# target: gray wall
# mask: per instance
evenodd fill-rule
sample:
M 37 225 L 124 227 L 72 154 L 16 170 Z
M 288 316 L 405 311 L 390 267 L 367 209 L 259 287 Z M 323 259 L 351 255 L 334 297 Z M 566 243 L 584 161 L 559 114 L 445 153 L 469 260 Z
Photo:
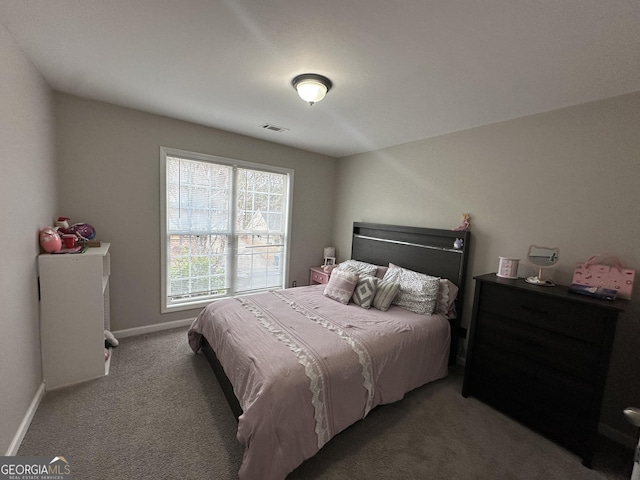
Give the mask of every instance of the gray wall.
M 37 235 L 39 229 L 51 224 L 57 206 L 52 98 L 49 88 L 36 70 L 21 52 L 6 29 L 0 24 L 0 133 L 2 148 L 0 159 L 0 235 L 3 247 L 0 251 L 0 383 L 0 454 L 7 452 L 22 420 L 42 381 L 40 348 L 39 311 L 37 288 L 37 257 L 39 250 Z
M 291 238 L 290 281 L 296 280 L 300 286 L 308 283 L 308 267 L 321 264 L 323 247 L 330 243 L 332 237 L 333 183 L 335 177 L 336 159 L 189 123 L 64 94 L 55 94 L 61 197 L 59 214 L 70 217 L 73 222 L 88 222 L 97 229 L 97 238 L 111 243 L 111 327 L 114 331 L 195 317 L 200 309 L 160 314 L 160 147 L 164 146 L 258 163 L 264 163 L 294 169 L 293 216 Z
M 640 188 L 640 92 L 620 97 L 482 127 L 342 159 L 338 165 L 334 239 L 341 260 L 349 257 L 350 231 L 353 220 L 443 228 L 459 225 L 461 212 L 471 213 L 473 239 L 470 267 L 472 276 L 497 271 L 499 256 L 524 258 L 530 244 L 560 247 L 560 264 L 551 274 L 558 283 L 569 284 L 574 263 L 597 253 L 615 253 L 627 266 L 640 270 Z M 640 404 L 640 285 L 636 285 L 633 298 L 619 322 L 603 409 L 602 423 L 632 437 L 634 433 L 621 414 L 623 407 Z M 467 294 L 463 325 L 469 324 L 472 296 Z M 521 260 L 519 276 L 534 274 L 533 269 Z M 467 284 L 467 292 L 473 292 L 471 275 Z

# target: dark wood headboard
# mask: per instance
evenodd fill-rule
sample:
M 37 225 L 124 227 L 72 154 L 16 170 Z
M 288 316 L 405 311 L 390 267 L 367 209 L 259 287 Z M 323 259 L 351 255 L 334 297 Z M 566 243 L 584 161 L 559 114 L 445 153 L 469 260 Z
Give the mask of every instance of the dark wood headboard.
M 471 235 L 469 231 L 458 231 L 355 222 L 353 226 L 352 251 L 351 258 L 378 265 L 385 265 L 392 263 L 404 268 L 434 276 L 448 279 L 458 286 L 459 290 L 456 302 L 457 318 L 451 320 L 451 343 L 449 363 L 453 365 L 456 361 L 460 332 L 460 321 L 463 309 L 469 246 Z M 463 243 L 462 248 L 454 248 L 455 239 L 461 239 Z

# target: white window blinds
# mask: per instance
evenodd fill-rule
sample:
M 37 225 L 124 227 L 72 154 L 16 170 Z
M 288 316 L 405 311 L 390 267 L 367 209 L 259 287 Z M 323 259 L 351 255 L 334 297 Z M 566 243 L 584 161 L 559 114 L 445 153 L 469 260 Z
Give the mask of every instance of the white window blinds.
M 193 307 L 219 298 L 285 286 L 290 192 L 293 172 L 281 169 L 166 149 L 161 149 L 164 177 L 163 181 L 165 205 L 163 259 L 164 281 L 163 290 L 163 311 Z

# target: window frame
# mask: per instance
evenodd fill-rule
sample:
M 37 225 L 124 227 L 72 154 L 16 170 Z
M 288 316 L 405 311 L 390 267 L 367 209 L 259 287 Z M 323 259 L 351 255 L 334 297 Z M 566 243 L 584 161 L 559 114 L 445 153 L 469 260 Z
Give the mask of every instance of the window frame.
M 287 190 L 284 196 L 286 200 L 286 207 L 283 212 L 285 216 L 284 247 L 282 289 L 289 283 L 290 243 L 292 220 L 292 211 L 294 176 L 294 170 L 282 167 L 233 159 L 161 146 L 160 151 L 160 242 L 161 258 L 161 313 L 166 313 L 201 308 L 211 303 L 221 299 L 250 294 L 254 292 L 236 294 L 232 284 L 232 294 L 213 299 L 209 298 L 201 300 L 187 301 L 174 304 L 170 303 L 168 296 L 168 286 L 170 282 L 169 254 L 168 211 L 168 190 L 167 157 L 179 157 L 189 160 L 220 164 L 233 167 L 287 175 L 288 180 Z M 235 219 L 237 205 L 233 205 L 231 216 Z M 235 221 L 233 221 L 230 235 L 235 235 Z M 229 254 L 232 259 L 237 255 L 233 247 Z M 235 172 L 234 174 L 233 198 L 235 199 Z

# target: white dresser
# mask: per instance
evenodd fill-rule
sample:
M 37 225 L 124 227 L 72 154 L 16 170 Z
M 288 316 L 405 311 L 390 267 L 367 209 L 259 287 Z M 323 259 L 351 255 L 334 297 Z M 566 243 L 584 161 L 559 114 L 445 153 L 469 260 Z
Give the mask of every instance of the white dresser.
M 80 254 L 41 254 L 38 258 L 39 269 L 41 321 L 41 337 L 43 372 L 46 390 L 67 386 L 103 376 L 107 373 L 104 355 L 104 329 L 110 329 L 109 307 L 110 243 L 102 243 L 101 247 L 90 248 Z

